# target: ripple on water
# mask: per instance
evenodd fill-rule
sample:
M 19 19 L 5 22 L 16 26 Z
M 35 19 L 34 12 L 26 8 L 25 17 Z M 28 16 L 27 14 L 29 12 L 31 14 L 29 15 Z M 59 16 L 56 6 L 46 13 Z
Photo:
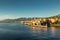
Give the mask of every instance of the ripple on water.
M 0 24 L 0 40 L 60 40 L 60 28 L 50 27 L 52 28 L 38 28 L 36 27 L 32 28 L 24 25 L 18 24 Z

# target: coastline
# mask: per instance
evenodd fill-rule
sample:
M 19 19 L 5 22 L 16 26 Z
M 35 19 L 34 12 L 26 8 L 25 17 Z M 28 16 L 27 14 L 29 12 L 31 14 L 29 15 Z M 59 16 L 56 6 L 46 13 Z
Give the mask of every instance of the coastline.
M 51 24 L 51 26 L 58 27 L 60 28 L 60 24 Z

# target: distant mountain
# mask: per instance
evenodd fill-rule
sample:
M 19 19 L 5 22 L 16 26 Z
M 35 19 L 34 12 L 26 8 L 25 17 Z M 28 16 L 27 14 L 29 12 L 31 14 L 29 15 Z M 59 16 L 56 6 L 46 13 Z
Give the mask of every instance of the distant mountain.
M 49 17 L 47 18 L 60 18 L 60 14 L 57 15 Z
M 1 23 L 5 23 L 3 22 L 8 23 L 19 23 L 21 21 L 25 21 L 30 20 L 28 21 L 35 19 L 40 19 L 38 18 L 19 18 L 15 19 L 8 19 L 1 21 L 0 22 Z
M 32 20 L 35 19 L 40 19 L 40 17 L 35 17 L 33 18 L 22 18 L 12 19 L 8 19 L 1 21 L 0 22 L 1 23 L 20 23 L 20 21 Z M 47 18 L 53 18 L 57 17 L 60 18 L 60 14 L 57 15 L 49 17 L 44 17 Z

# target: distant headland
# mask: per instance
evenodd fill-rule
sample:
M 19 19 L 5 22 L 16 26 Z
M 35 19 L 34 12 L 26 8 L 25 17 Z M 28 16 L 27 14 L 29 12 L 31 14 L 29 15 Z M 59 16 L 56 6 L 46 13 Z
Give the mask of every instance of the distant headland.
M 50 20 L 50 23 L 55 25 L 55 27 L 57 23 L 58 25 L 56 26 L 60 26 L 60 14 L 58 15 L 57 15 L 49 17 L 43 17 L 45 18 L 40 17 L 28 18 L 22 18 L 12 19 L 8 19 L 1 21 L 0 22 L 1 23 L 19 23 L 23 24 L 32 25 L 32 22 L 34 22 L 38 25 L 40 22 L 41 21 L 46 21 L 47 19 Z

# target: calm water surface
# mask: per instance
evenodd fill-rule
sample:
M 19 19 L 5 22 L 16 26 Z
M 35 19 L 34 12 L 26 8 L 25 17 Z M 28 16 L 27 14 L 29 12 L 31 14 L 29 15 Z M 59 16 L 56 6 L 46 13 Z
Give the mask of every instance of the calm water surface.
M 51 27 L 47 28 L 43 28 L 35 27 L 31 27 L 24 25 L 20 24 L 16 24 L 4 23 L 0 23 L 0 40 L 60 40 L 60 28 Z

